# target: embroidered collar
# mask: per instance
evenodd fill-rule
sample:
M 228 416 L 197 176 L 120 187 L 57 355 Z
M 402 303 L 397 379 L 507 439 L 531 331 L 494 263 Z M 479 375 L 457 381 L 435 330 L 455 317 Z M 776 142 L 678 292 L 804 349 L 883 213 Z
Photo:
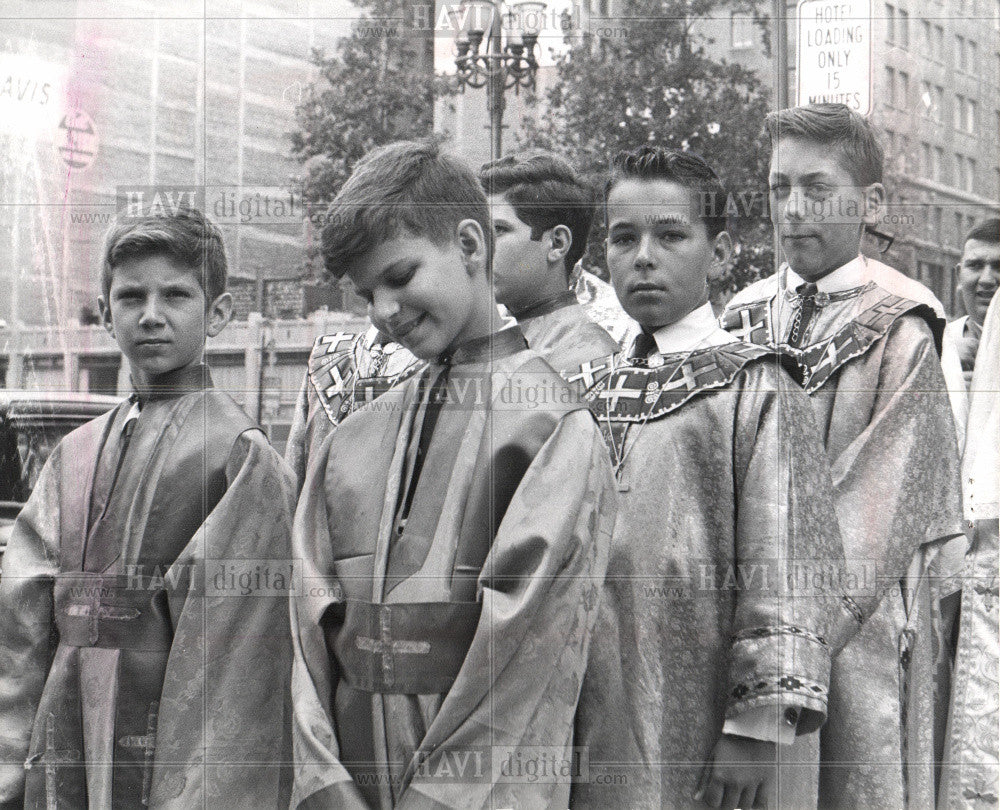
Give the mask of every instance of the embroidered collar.
M 171 371 L 157 377 L 156 381 L 144 387 L 137 385 L 132 381 L 134 391 L 133 395 L 140 408 L 148 402 L 153 402 L 174 399 L 190 393 L 201 391 L 212 387 L 211 375 L 207 366 L 202 363 Z
M 571 290 L 565 290 L 554 296 L 536 303 L 522 310 L 515 312 L 511 311 L 511 313 L 516 320 L 520 321 L 549 314 L 570 305 L 577 303 L 576 295 Z
M 676 410 L 700 393 L 728 386 L 736 376 L 749 362 L 774 353 L 770 349 L 735 341 L 724 345 L 708 347 L 689 353 L 674 353 L 664 356 L 662 365 L 650 366 L 647 362 L 630 360 L 628 365 L 620 367 L 604 378 L 604 382 L 588 391 L 585 396 L 595 416 L 602 422 L 640 422 L 655 419 Z
M 444 365 L 455 365 L 486 362 L 492 359 L 499 359 L 527 349 L 528 345 L 519 327 L 513 325 L 490 334 L 463 343 L 450 352 L 446 352 L 437 358 L 436 363 Z

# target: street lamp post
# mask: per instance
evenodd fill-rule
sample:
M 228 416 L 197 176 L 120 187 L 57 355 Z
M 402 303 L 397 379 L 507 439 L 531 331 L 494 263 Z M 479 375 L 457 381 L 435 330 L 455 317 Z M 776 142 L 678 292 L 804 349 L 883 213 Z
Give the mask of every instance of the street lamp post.
M 487 104 L 491 137 L 491 160 L 501 157 L 503 116 L 506 107 L 505 92 L 512 87 L 517 95 L 521 88 L 534 89 L 538 63 L 535 55 L 545 2 L 516 2 L 504 16 L 503 3 L 486 0 L 465 0 L 452 15 L 457 24 L 456 64 L 459 87 L 487 88 Z

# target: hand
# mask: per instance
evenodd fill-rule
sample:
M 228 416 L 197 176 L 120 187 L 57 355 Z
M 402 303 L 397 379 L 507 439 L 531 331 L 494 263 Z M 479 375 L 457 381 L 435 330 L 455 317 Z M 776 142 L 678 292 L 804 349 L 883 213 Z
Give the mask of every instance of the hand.
M 737 808 L 774 807 L 773 794 L 776 777 L 777 756 L 776 743 L 723 734 L 714 747 L 712 753 L 701 774 L 694 796 L 695 801 L 701 801 L 707 806 L 733 810 Z

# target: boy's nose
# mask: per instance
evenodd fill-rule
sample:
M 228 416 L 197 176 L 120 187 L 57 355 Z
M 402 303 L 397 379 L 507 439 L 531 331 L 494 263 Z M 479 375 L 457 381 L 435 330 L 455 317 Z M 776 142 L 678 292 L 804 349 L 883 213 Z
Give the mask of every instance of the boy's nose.
M 163 317 L 160 305 L 155 296 L 151 296 L 145 303 L 140 320 L 140 325 L 145 326 L 163 324 Z
M 634 259 L 634 268 L 641 269 L 652 267 L 653 263 L 651 252 L 652 248 L 650 235 L 646 234 L 640 238 Z
M 373 294 L 372 301 L 369 305 L 369 313 L 373 321 L 377 320 L 385 323 L 389 321 L 399 313 L 400 309 L 400 305 L 394 296 L 386 292 L 376 290 Z
M 783 213 L 785 218 L 789 220 L 801 220 L 805 218 L 807 212 L 806 203 L 804 196 L 801 192 L 793 190 L 789 194 L 783 205 Z

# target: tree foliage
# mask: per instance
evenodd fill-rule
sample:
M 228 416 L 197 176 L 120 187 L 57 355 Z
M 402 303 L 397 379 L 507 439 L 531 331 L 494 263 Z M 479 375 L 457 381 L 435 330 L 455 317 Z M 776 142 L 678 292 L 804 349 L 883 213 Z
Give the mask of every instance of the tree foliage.
M 734 290 L 771 271 L 773 264 L 772 241 L 766 206 L 767 145 L 762 139 L 763 120 L 768 110 L 768 92 L 755 73 L 739 65 L 711 58 L 696 22 L 725 8 L 723 0 L 630 0 L 621 4 L 621 15 L 603 26 L 604 38 L 586 34 L 559 57 L 556 83 L 547 91 L 543 113 L 529 121 L 524 145 L 553 149 L 586 171 L 603 175 L 615 152 L 648 143 L 700 153 L 720 173 L 729 191 L 739 244 L 736 261 L 723 278 L 713 280 L 716 295 Z M 585 263 L 599 271 L 604 267 L 603 226 L 596 222 Z
M 372 148 L 400 139 L 422 137 L 433 133 L 434 98 L 452 92 L 447 81 L 434 75 L 432 57 L 432 31 L 409 25 L 413 5 L 405 0 L 353 0 L 360 13 L 350 36 L 342 39 L 333 55 L 317 51 L 312 55 L 321 77 L 309 87 L 296 113 L 298 129 L 292 135 L 293 155 L 304 165 L 301 181 L 304 200 L 312 211 L 329 202 L 349 175 L 354 164 Z

